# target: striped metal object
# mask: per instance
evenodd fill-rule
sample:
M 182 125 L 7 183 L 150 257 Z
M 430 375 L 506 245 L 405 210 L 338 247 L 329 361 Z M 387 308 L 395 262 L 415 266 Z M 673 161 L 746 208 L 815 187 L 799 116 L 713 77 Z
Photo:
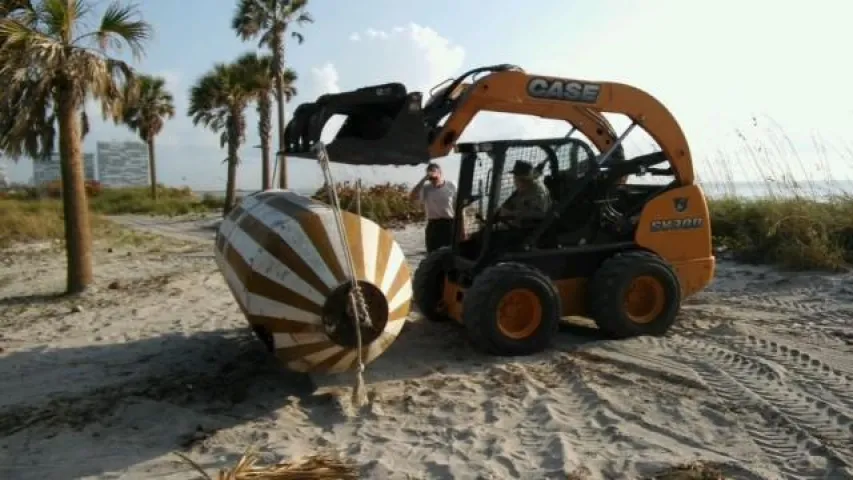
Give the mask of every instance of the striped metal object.
M 245 197 L 222 222 L 217 232 L 215 258 L 221 272 L 251 327 L 288 369 L 301 372 L 335 373 L 354 369 L 357 364 L 355 332 L 348 295 L 350 285 L 346 260 L 332 208 L 328 205 L 287 190 L 268 190 Z M 362 326 L 363 361 L 366 365 L 382 354 L 397 338 L 409 314 L 412 294 L 411 273 L 402 250 L 392 234 L 368 219 L 346 212 L 342 213 L 357 278 L 366 301 L 373 327 Z

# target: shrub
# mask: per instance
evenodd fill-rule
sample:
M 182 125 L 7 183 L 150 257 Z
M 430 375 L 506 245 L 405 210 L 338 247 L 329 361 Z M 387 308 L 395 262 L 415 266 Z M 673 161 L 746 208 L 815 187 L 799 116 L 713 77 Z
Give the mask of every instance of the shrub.
M 827 199 L 819 200 L 801 196 L 775 197 L 752 199 L 731 196 L 725 198 L 709 200 L 714 245 L 742 261 L 775 264 L 794 269 L 816 268 L 834 270 L 853 262 L 853 196 L 838 195 Z M 421 203 L 411 201 L 408 196 L 410 189 L 406 184 L 385 183 L 364 188 L 361 194 L 362 215 L 385 227 L 391 227 L 425 219 Z M 338 196 L 343 209 L 356 213 L 356 185 L 350 181 L 338 184 Z M 323 186 L 314 193 L 314 198 L 329 204 L 328 186 Z
M 209 198 L 206 203 L 188 187 L 173 188 L 173 187 L 158 186 L 158 200 L 151 199 L 150 187 L 107 188 L 99 195 L 91 200 L 90 206 L 93 211 L 106 215 L 133 214 L 179 215 L 206 211 L 212 209 L 208 206 L 215 202 Z
M 57 180 L 47 184 L 42 187 L 47 197 L 56 199 L 61 198 L 62 190 L 61 180 Z M 93 180 L 85 180 L 84 184 L 86 195 L 90 198 L 97 196 L 103 191 L 103 187 L 100 182 Z
M 775 264 L 794 269 L 816 268 L 833 270 L 853 263 L 853 196 L 840 195 L 820 200 L 802 196 L 791 195 L 787 197 L 776 196 L 760 199 L 747 199 L 733 196 L 709 200 L 714 246 L 744 261 Z M 151 200 L 149 188 L 103 188 L 93 183 L 88 189 L 91 210 L 97 214 L 142 214 L 175 215 L 221 210 L 224 198 L 207 194 L 200 197 L 188 188 L 158 187 L 158 201 Z M 61 206 L 54 193 L 46 194 L 41 190 L 29 187 L 3 192 L 0 198 L 0 246 L 15 241 L 61 238 L 63 230 Z M 386 228 L 425 220 L 421 203 L 409 199 L 410 186 L 389 182 L 364 188 L 361 193 L 361 214 Z M 357 208 L 357 187 L 352 181 L 338 184 L 338 195 L 343 209 L 355 213 Z M 324 185 L 312 195 L 316 199 L 329 204 L 328 187 Z
M 62 240 L 64 236 L 64 221 L 61 201 L 53 199 L 33 200 L 25 200 L 10 198 L 0 199 L 0 248 L 6 247 L 14 243 L 26 243 L 39 241 Z M 95 215 L 91 217 L 91 224 L 97 235 L 109 230 L 110 222 L 105 221 L 102 217 Z
M 730 198 L 709 201 L 714 244 L 731 251 L 741 260 L 759 263 L 772 263 L 796 269 L 810 268 L 835 269 L 853 261 L 853 198 L 840 196 L 821 201 L 799 197 L 789 198 L 746 199 Z
M 411 201 L 409 197 L 410 187 L 401 183 L 394 184 L 388 182 L 363 188 L 361 194 L 361 215 L 386 228 L 424 220 L 424 212 L 420 203 Z M 357 209 L 357 187 L 355 183 L 347 181 L 338 184 L 337 194 L 342 209 L 355 213 Z M 314 193 L 313 198 L 326 203 L 330 203 L 329 195 L 330 189 L 329 185 L 324 185 Z

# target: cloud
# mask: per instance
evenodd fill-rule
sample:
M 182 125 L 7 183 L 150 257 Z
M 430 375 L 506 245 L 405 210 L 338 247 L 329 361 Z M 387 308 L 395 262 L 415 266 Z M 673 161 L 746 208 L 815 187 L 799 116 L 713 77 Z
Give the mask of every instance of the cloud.
M 384 83 L 395 77 L 405 84 L 412 90 L 427 91 L 436 84 L 454 75 L 460 73 L 465 61 L 465 49 L 431 28 L 414 23 L 392 27 L 386 31 L 371 28 L 352 35 L 366 38 L 370 41 L 361 45 L 354 56 L 374 59 L 370 66 L 370 73 L 357 75 L 358 78 L 371 78 L 374 83 Z
M 311 68 L 312 79 L 311 88 L 316 91 L 317 95 L 321 95 L 327 93 L 339 93 L 341 90 L 339 84 L 339 74 L 336 68 L 330 61 L 319 67 Z
M 712 2 L 687 2 L 664 0 L 653 2 L 628 2 L 623 9 L 571 40 L 574 45 L 593 47 L 544 52 L 528 57 L 527 70 L 539 73 L 628 83 L 653 94 L 672 112 L 687 135 L 697 167 L 706 178 L 713 179 L 723 157 L 729 157 L 736 177 L 759 179 L 765 175 L 753 164 L 762 163 L 764 171 L 788 170 L 791 175 L 804 178 L 812 173 L 806 171 L 825 161 L 811 139 L 819 132 L 827 138 L 847 138 L 853 116 L 848 106 L 853 104 L 853 92 L 848 86 L 853 80 L 853 70 L 828 63 L 827 46 L 843 44 L 838 32 L 846 32 L 849 15 L 839 13 L 843 9 L 849 10 L 849 3 L 832 0 L 821 4 L 819 9 L 802 9 L 802 4 L 757 0 L 746 2 L 723 0 Z M 756 22 L 761 18 L 772 18 L 772 22 Z M 759 156 L 748 151 L 764 150 Z
M 390 36 L 389 35 L 388 33 L 384 31 L 378 30 L 372 28 L 368 28 L 364 33 L 369 38 L 375 38 L 386 39 Z
M 352 33 L 349 38 L 351 40 L 349 41 L 357 42 L 361 40 L 361 36 L 357 33 Z
M 303 96 L 300 88 L 300 97 L 295 103 L 314 100 L 317 95 L 395 81 L 403 83 L 411 91 L 422 91 L 426 97 L 432 88 L 450 78 L 458 76 L 467 69 L 467 53 L 464 47 L 430 27 L 411 22 L 405 25 L 393 26 L 385 30 L 372 28 L 350 35 L 365 40 L 352 47 L 353 52 L 333 66 L 328 63 L 312 69 L 310 95 Z M 568 129 L 566 122 L 490 112 L 482 112 L 474 119 L 461 137 L 461 141 L 471 141 L 506 138 L 527 138 L 545 136 L 564 136 Z M 412 167 L 352 166 L 337 164 L 332 167 L 338 180 L 364 179 L 367 183 L 396 182 L 414 182 L 423 175 L 423 166 Z M 433 160 L 443 166 L 446 174 L 454 179 L 458 172 L 458 155 L 452 154 L 447 157 Z M 329 141 L 340 126 L 342 118 L 334 116 L 324 129 L 322 140 Z M 307 182 L 317 182 L 317 177 L 305 177 Z
M 672 112 L 688 138 L 698 171 L 703 178 L 719 180 L 720 163 L 729 162 L 738 178 L 762 179 L 765 171 L 784 172 L 798 178 L 828 176 L 848 178 L 853 172 L 849 151 L 853 150 L 846 139 L 853 124 L 853 91 L 846 86 L 853 82 L 853 70 L 826 63 L 826 45 L 839 45 L 839 32 L 846 32 L 846 16 L 838 13 L 850 6 L 838 0 L 830 0 L 832 7 L 803 11 L 799 4 L 781 4 L 763 0 L 746 3 L 726 0 L 699 5 L 675 0 L 653 2 L 624 1 L 617 14 L 605 15 L 564 38 L 579 48 L 565 48 L 566 41 L 547 42 L 540 48 L 523 50 L 524 68 L 530 73 L 626 83 L 647 91 Z M 339 61 L 340 83 L 344 89 L 396 80 L 425 93 L 434 85 L 475 65 L 463 45 L 427 26 L 411 23 L 356 33 L 366 40 L 356 46 L 352 56 L 361 59 L 359 67 Z M 559 136 L 568 132 L 565 122 L 487 112 L 478 114 L 463 135 L 462 140 Z M 645 153 L 658 146 L 642 129 L 635 129 L 624 143 L 629 154 Z M 623 115 L 607 114 L 618 133 L 630 123 Z M 766 18 L 768 10 L 773 12 L 773 22 L 755 23 L 755 18 Z

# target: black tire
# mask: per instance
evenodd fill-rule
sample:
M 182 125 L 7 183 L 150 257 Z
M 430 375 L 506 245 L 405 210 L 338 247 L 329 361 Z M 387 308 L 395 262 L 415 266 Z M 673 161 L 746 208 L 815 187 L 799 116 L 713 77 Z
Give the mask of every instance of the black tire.
M 560 301 L 558 293 L 552 281 L 537 269 L 523 264 L 508 262 L 490 267 L 477 276 L 464 297 L 462 319 L 471 342 L 477 349 L 494 355 L 505 356 L 529 355 L 543 351 L 550 346 L 558 330 L 560 319 Z M 500 324 L 499 316 L 499 306 L 506 295 L 512 291 L 521 292 L 530 302 L 537 302 L 540 321 L 536 324 L 521 327 L 518 337 L 512 338 Z M 529 332 L 522 330 L 532 328 Z
M 674 323 L 679 312 L 681 299 L 681 287 L 677 276 L 668 263 L 658 256 L 644 251 L 621 252 L 606 260 L 592 278 L 589 289 L 589 307 L 590 315 L 602 332 L 612 338 L 626 338 L 645 335 L 658 336 L 665 334 Z M 649 277 L 661 287 L 652 287 L 652 295 L 664 295 L 660 300 L 655 300 L 645 319 L 636 314 L 632 316 L 625 306 L 625 299 L 634 280 L 642 277 Z
M 442 247 L 430 253 L 419 263 L 413 278 L 413 300 L 415 305 L 427 320 L 435 322 L 444 322 L 451 319 L 439 309 L 443 299 L 444 281 L 445 277 L 444 260 L 450 253 L 450 247 Z

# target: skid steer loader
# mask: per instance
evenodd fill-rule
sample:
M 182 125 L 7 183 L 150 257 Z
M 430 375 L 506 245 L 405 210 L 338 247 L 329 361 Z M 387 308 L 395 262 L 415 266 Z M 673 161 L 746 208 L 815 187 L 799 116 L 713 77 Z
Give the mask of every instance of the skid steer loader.
M 420 92 L 408 92 L 402 84 L 390 83 L 322 97 L 314 103 L 300 105 L 286 130 L 286 155 L 308 157 L 326 122 L 335 114 L 347 115 L 342 127 L 327 148 L 332 161 L 358 165 L 418 165 L 455 151 L 461 155 L 453 244 L 428 255 L 419 265 L 413 280 L 414 303 L 428 320 L 452 319 L 464 325 L 474 346 L 496 355 L 528 355 L 548 348 L 563 316 L 590 317 L 604 334 L 614 338 L 665 334 L 674 323 L 683 299 L 702 290 L 713 278 L 715 268 L 707 203 L 701 187 L 695 183 L 691 153 L 683 132 L 669 111 L 650 94 L 628 85 L 535 75 L 509 64 L 473 69 L 436 91 L 423 105 Z M 457 139 L 480 111 L 503 112 L 565 120 L 587 140 L 569 135 L 557 138 L 460 143 Z M 513 192 L 511 169 L 518 160 L 535 166 L 552 200 L 544 217 L 521 223 L 501 217 L 501 205 Z M 621 144 L 638 125 L 657 142 L 660 151 L 627 159 Z M 624 113 L 633 122 L 618 136 L 601 113 Z M 667 177 L 670 181 L 631 183 L 625 179 L 650 175 Z

